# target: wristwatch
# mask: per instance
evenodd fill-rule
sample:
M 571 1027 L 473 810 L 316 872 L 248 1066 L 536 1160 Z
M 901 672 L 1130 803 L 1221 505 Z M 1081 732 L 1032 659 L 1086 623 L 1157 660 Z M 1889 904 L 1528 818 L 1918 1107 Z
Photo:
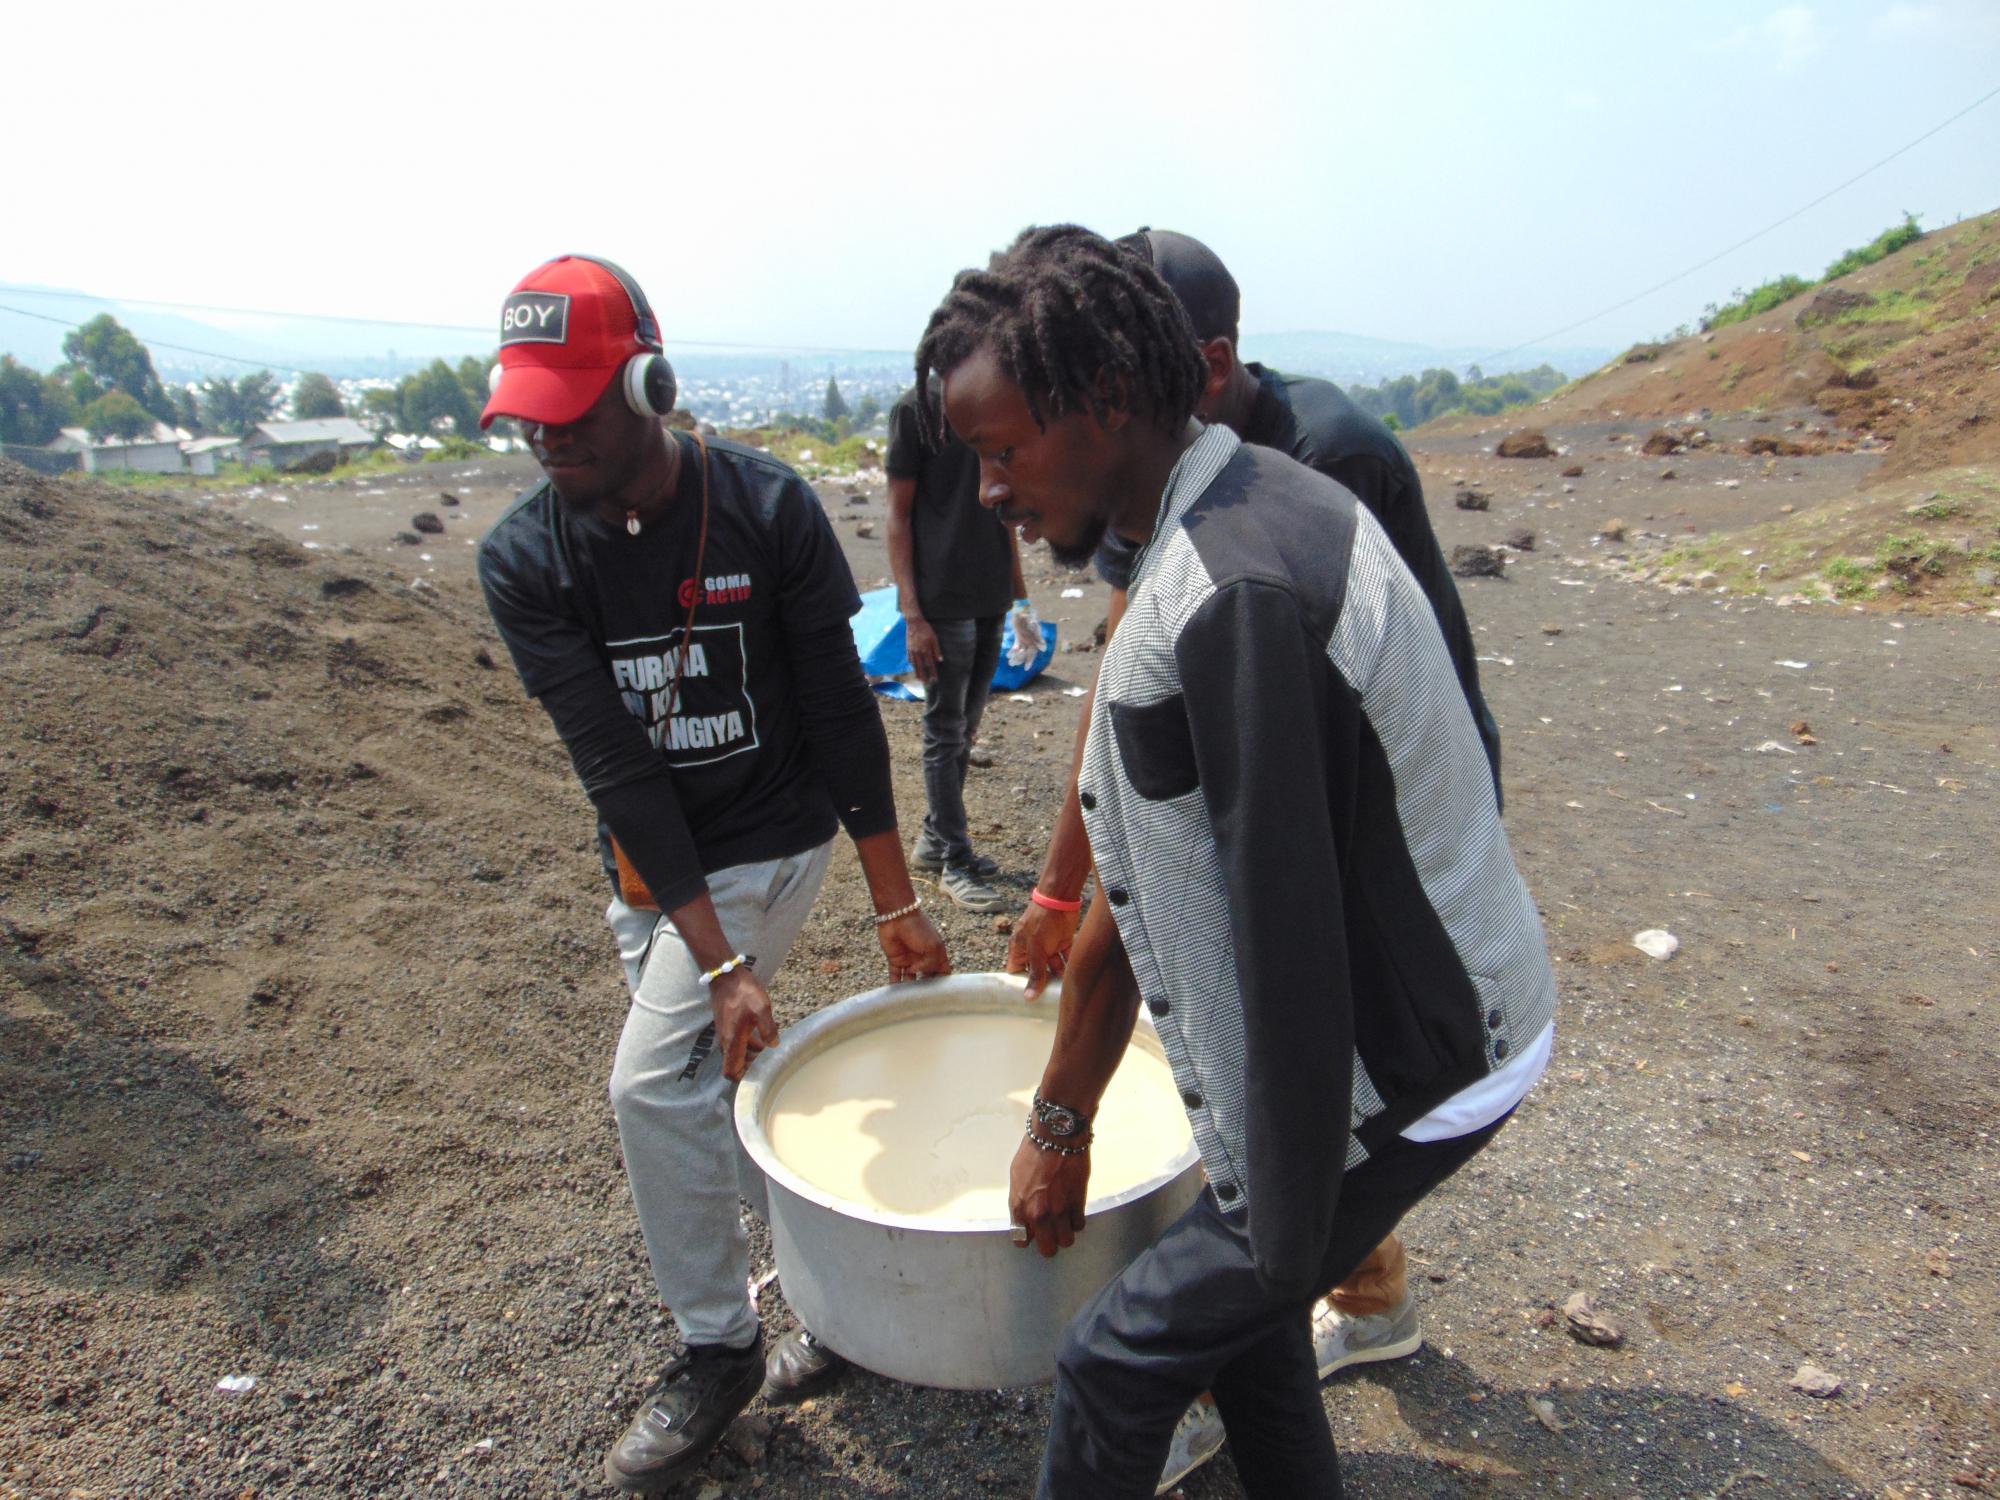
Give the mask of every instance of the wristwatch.
M 1089 1119 L 1073 1109 L 1046 1101 L 1037 1090 L 1033 1096 L 1033 1115 L 1035 1123 L 1053 1140 L 1067 1143 L 1088 1135 Z

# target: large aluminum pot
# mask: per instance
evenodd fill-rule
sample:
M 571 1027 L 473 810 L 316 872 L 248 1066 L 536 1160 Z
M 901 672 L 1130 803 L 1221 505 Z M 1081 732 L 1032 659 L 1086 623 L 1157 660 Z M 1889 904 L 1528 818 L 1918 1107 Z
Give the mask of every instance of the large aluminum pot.
M 1072 1247 L 1049 1259 L 1013 1244 L 1008 1220 L 911 1217 L 839 1199 L 805 1181 L 778 1158 L 765 1131 L 766 1116 L 789 1073 L 821 1050 L 859 1032 L 909 1018 L 1021 1009 L 1023 980 L 1002 974 L 972 974 L 898 984 L 850 997 L 787 1029 L 779 1045 L 755 1058 L 737 1092 L 735 1114 L 739 1137 L 767 1180 L 773 1247 L 786 1300 L 820 1340 L 866 1369 L 909 1383 L 960 1389 L 1009 1387 L 1051 1380 L 1059 1337 L 1076 1311 L 1190 1206 L 1203 1185 L 1198 1156 L 1191 1142 L 1168 1170 L 1126 1191 L 1089 1200 L 1086 1226 Z M 1143 1013 L 1132 1044 L 1160 1053 L 1159 1043 Z M 1035 1007 L 1049 1018 L 1053 1041 L 1057 994 L 1054 985 Z

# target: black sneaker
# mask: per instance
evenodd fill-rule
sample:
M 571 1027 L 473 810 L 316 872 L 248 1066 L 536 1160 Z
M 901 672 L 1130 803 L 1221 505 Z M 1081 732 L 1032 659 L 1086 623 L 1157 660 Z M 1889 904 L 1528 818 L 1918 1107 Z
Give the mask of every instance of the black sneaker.
M 828 1386 L 847 1370 L 850 1361 L 821 1342 L 807 1329 L 800 1328 L 778 1340 L 765 1361 L 765 1381 L 762 1393 L 766 1400 L 782 1405 L 800 1401 Z
M 731 1423 L 757 1395 L 765 1375 L 760 1341 L 741 1351 L 719 1346 L 699 1346 L 672 1360 L 624 1434 L 604 1460 L 607 1482 L 627 1492 L 649 1493 L 666 1487 L 705 1461 Z
M 913 868 L 927 873 L 940 874 L 946 869 L 948 861 L 945 855 L 934 852 L 920 843 L 912 849 L 909 862 Z M 990 856 L 973 854 L 968 861 L 962 862 L 962 867 L 970 869 L 979 879 L 989 880 L 1000 872 L 999 862 Z

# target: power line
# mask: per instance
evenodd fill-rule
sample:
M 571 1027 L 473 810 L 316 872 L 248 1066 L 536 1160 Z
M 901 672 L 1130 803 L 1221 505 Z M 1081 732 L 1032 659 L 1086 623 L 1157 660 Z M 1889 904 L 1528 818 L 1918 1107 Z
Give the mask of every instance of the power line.
M 226 361 L 303 376 L 310 372 L 269 361 L 252 359 L 193 348 L 142 337 L 135 333 L 134 337 L 149 348 L 162 348 L 185 354 Z M 71 320 L 37 313 L 0 304 L 0 311 L 65 327 L 74 326 Z
M 1717 253 L 1634 295 L 1548 333 L 1483 357 L 1477 362 L 1483 365 L 1554 339 L 1640 301 L 1700 271 L 1794 220 L 1861 180 L 2000 95 L 1997 87 L 1909 142 L 1799 208 Z
M 131 297 L 102 296 L 90 293 L 34 288 L 0 282 L 0 291 L 9 295 L 63 299 L 177 311 L 216 313 L 235 316 L 293 319 L 349 326 L 451 332 L 496 336 L 491 325 L 465 325 L 452 323 L 411 321 L 343 315 L 223 306 Z M 665 339 L 669 349 L 693 347 L 779 353 L 848 354 L 868 351 L 845 347 L 727 341 L 670 336 Z

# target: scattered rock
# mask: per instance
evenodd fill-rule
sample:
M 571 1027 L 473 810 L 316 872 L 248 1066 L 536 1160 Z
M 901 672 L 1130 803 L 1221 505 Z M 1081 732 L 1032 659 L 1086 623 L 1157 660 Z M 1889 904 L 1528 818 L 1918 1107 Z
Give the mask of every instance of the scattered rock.
M 758 1414 L 744 1414 L 735 1419 L 725 1431 L 721 1444 L 743 1464 L 755 1466 L 763 1461 L 773 1427 L 770 1419 Z
M 1745 440 L 1743 451 L 1750 456 L 1795 457 L 1810 455 L 1817 450 L 1792 440 L 1776 438 L 1768 435 L 1756 435 Z
M 1876 299 L 1871 294 L 1840 288 L 1831 288 L 1818 294 L 1795 316 L 1795 326 L 1803 328 L 1836 321 L 1848 313 L 1873 305 Z
M 1611 542 L 1623 542 L 1626 538 L 1626 527 L 1624 522 L 1617 518 L 1608 519 L 1600 530 L 1599 535 L 1603 540 Z
M 1540 628 L 1542 634 L 1550 636 L 1560 636 L 1563 632 L 1563 628 L 1560 624 L 1544 623 Z
M 1455 493 L 1454 502 L 1458 509 L 1470 511 L 1486 511 L 1490 506 L 1490 496 L 1473 488 L 1461 488 Z
M 1685 445 L 1681 437 L 1665 428 L 1658 428 L 1649 435 L 1642 446 L 1642 453 L 1651 456 L 1666 456 L 1680 451 Z
M 818 966 L 818 972 L 824 976 L 832 976 L 841 972 L 843 966 L 841 960 L 834 958 L 823 959 Z
M 1677 473 L 1673 468 L 1669 467 L 1661 471 L 1658 477 L 1662 480 L 1673 480 L 1677 478 Z
M 1535 550 L 1535 532 L 1526 528 L 1516 528 L 1508 532 L 1504 539 L 1504 545 L 1515 550 L 1526 552 Z
M 1503 439 L 1496 448 L 1496 455 L 1503 458 L 1546 458 L 1554 456 L 1554 449 L 1544 434 L 1538 430 L 1524 429 Z
M 855 533 L 858 538 L 867 539 L 873 538 L 875 534 L 875 528 L 873 522 L 864 520 L 858 523 L 855 529 Z
M 403 545 L 413 546 L 422 544 L 422 536 L 413 531 L 401 531 L 396 534 L 396 541 Z
M 995 932 L 1002 935 L 1010 934 L 1013 929 L 1014 921 L 1012 916 L 1005 914 L 994 916 L 992 927 Z
M 443 533 L 446 529 L 443 520 L 433 512 L 419 512 L 411 518 L 410 525 L 418 533 L 434 535 Z
M 1560 1433 L 1566 1430 L 1566 1424 L 1558 1419 L 1553 1401 L 1548 1398 L 1529 1395 L 1525 1398 L 1530 1411 L 1540 1423 L 1552 1433 Z
M 1621 1346 L 1625 1336 L 1621 1328 L 1598 1312 L 1594 1301 L 1588 1293 L 1577 1292 L 1564 1303 L 1563 1313 L 1567 1330 L 1578 1341 L 1592 1346 L 1614 1348 Z
M 461 502 L 458 496 L 453 493 L 447 491 L 439 493 L 438 503 L 447 507 L 457 507 Z
M 1843 1387 L 1840 1379 L 1810 1363 L 1802 1363 L 1789 1382 L 1790 1386 L 1804 1394 L 1817 1399 L 1827 1399 L 1838 1395 Z
M 490 652 L 482 646 L 472 655 L 474 664 L 484 670 L 496 670 L 496 663 Z
M 371 587 L 364 579 L 342 576 L 323 580 L 320 587 L 322 597 L 330 599 L 347 597 L 372 591 Z
M 1568 478 L 1580 478 L 1584 472 L 1582 465 L 1571 465 L 1561 471 L 1561 477 Z
M 1928 1251 L 1925 1258 L 1926 1270 L 1930 1275 L 1944 1279 L 1950 1279 L 1951 1273 L 1950 1263 L 1951 1259 L 1950 1253 L 1944 1246 L 1937 1246 Z
M 1477 545 L 1458 545 L 1453 547 L 1450 558 L 1450 569 L 1454 575 L 1463 578 L 1504 576 L 1505 556 L 1494 548 Z

